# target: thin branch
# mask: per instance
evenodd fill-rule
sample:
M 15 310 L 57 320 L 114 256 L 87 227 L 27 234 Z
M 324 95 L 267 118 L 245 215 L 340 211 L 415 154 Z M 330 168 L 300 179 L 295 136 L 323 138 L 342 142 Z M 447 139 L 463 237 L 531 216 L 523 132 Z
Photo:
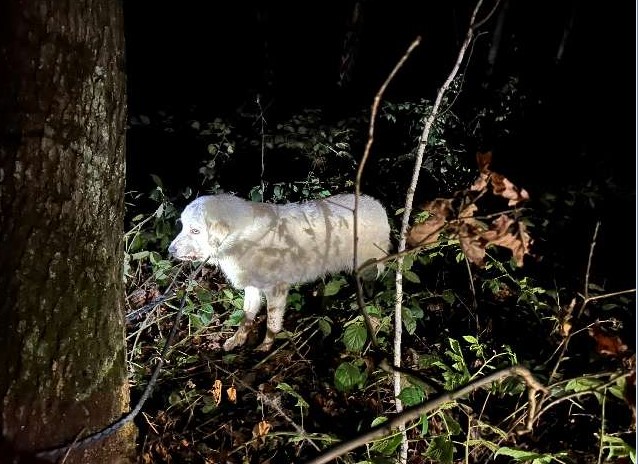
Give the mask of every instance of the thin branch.
M 564 395 L 547 404 L 547 405 L 541 408 L 534 419 L 536 421 L 546 412 L 561 402 L 587 394 L 595 394 L 613 385 L 619 380 L 633 375 L 633 372 L 626 372 L 612 377 L 606 382 L 600 385 L 584 390 Z
M 321 450 L 317 444 L 309 437 L 309 435 L 302 426 L 298 425 L 293 419 L 289 417 L 286 413 L 275 400 L 270 399 L 270 397 L 264 393 L 254 389 L 248 384 L 243 381 L 235 374 L 225 369 L 215 362 L 208 358 L 209 362 L 217 369 L 232 377 L 234 382 L 253 393 L 256 397 L 261 399 L 269 406 L 274 409 L 289 423 L 290 423 L 300 437 L 309 442 L 319 453 Z
M 445 403 L 451 402 L 468 394 L 486 385 L 510 376 L 519 376 L 524 380 L 530 391 L 530 398 L 535 398 L 535 393 L 539 391 L 546 391 L 545 387 L 536 380 L 528 369 L 521 366 L 515 366 L 497 371 L 481 379 L 471 383 L 453 392 L 440 396 L 433 400 L 406 409 L 394 417 L 362 434 L 329 450 L 316 458 L 309 461 L 305 464 L 323 464 L 337 458 L 358 447 L 389 434 L 393 429 L 404 426 L 406 422 L 416 419 L 425 414 L 438 408 Z
M 402 57 L 397 63 L 381 86 L 375 96 L 371 109 L 371 113 L 367 141 L 362 158 L 357 171 L 355 182 L 355 192 L 357 196 L 360 195 L 360 186 L 364 167 L 370 152 L 374 139 L 375 124 L 379 106 L 384 93 L 390 83 L 407 60 L 416 47 L 420 45 L 421 37 L 417 37 L 410 45 Z
M 377 92 L 372 104 L 368 133 L 368 137 L 362 158 L 359 164 L 355 180 L 355 189 L 353 238 L 354 242 L 353 267 L 355 277 L 357 293 L 357 301 L 360 312 L 363 316 L 370 339 L 375 348 L 379 347 L 370 319 L 365 309 L 365 304 L 363 296 L 363 290 L 360 277 L 360 270 L 358 264 L 358 242 L 359 238 L 358 229 L 358 209 L 359 198 L 361 194 L 361 182 L 364 168 L 370 153 L 374 139 L 375 125 L 379 106 L 384 93 L 390 83 L 407 60 L 415 48 L 420 44 L 421 38 L 417 37 L 410 45 L 404 54 L 392 70 Z
M 597 221 L 595 228 L 590 246 L 590 248 L 586 270 L 585 278 L 584 295 L 585 295 L 584 299 L 587 300 L 589 297 L 589 280 L 592 261 L 598 233 L 601 222 Z M 581 310 L 582 313 L 582 307 Z
M 478 0 L 471 17 L 467 33 L 453 68 L 439 90 L 430 114 L 425 122 L 422 134 L 419 140 L 412 178 L 406 194 L 404 209 L 399 237 L 398 254 L 405 250 L 407 237 L 407 231 L 412 210 L 414 197 L 425 152 L 431 129 L 435 121 L 444 96 L 458 72 L 463 61 L 466 52 L 473 38 L 477 14 L 484 0 Z M 395 280 L 396 293 L 394 323 L 394 365 L 401 366 L 402 312 L 403 289 L 402 270 L 403 260 L 400 256 L 397 260 L 397 270 Z M 394 391 L 397 412 L 402 412 L 402 403 L 398 397 L 401 390 L 401 379 L 399 371 L 394 373 Z M 404 463 L 407 459 L 407 441 L 404 436 L 399 461 Z
M 620 291 L 589 297 L 586 301 L 589 302 L 612 297 L 624 294 L 630 293 L 634 293 L 636 292 L 636 288 L 632 288 L 634 289 L 628 289 Z

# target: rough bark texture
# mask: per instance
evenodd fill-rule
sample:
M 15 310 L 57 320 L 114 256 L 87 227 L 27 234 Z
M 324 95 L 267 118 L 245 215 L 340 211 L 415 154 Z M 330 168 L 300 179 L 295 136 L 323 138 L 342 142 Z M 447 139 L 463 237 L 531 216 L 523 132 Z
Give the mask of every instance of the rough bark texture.
M 129 409 L 124 340 L 121 237 L 123 228 L 125 82 L 123 55 L 123 24 L 119 0 L 5 0 L 0 3 L 0 316 L 0 419 L 2 439 L 0 462 L 9 462 L 7 448 L 29 452 L 60 445 L 103 428 Z M 129 428 L 84 451 L 73 451 L 65 463 L 101 463 L 124 462 L 132 449 L 133 429 Z

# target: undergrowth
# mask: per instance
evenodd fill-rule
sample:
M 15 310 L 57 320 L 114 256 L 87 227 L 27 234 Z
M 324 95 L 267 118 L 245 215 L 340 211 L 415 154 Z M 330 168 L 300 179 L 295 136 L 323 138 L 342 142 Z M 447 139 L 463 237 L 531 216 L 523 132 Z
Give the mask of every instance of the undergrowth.
M 357 304 L 353 277 L 340 274 L 291 289 L 283 331 L 269 355 L 251 351 L 264 329 L 263 320 L 244 348 L 227 354 L 220 347 L 241 320 L 242 294 L 231 287 L 213 265 L 193 277 L 190 265 L 171 262 L 165 249 L 177 232 L 178 211 L 193 197 L 193 191 L 168 192 L 158 177 L 151 195 L 152 211 L 138 211 L 135 206 L 142 194 L 130 195 L 129 204 L 130 229 L 125 236 L 129 363 L 134 400 L 144 389 L 169 332 L 181 300 L 185 298 L 184 317 L 152 398 L 137 421 L 142 433 L 140 462 L 273 462 L 304 462 L 328 447 L 351 438 L 393 416 L 392 377 L 378 366 L 379 357 L 391 358 L 394 274 L 391 260 L 365 304 L 381 350 L 374 350 Z M 610 285 L 590 269 L 596 253 L 595 234 L 584 238 L 590 244 L 581 251 L 585 265 L 543 261 L 537 254 L 518 267 L 507 250 L 489 247 L 483 268 L 470 263 L 454 237 L 443 236 L 434 244 L 406 255 L 404 262 L 404 367 L 419 375 L 407 376 L 400 398 L 407 407 L 455 390 L 502 367 L 525 365 L 549 391 L 538 395 L 532 431 L 524 429 L 530 411 L 524 382 L 509 378 L 480 389 L 463 399 L 447 402 L 407 426 L 410 445 L 409 462 L 531 462 L 536 463 L 635 462 L 635 401 L 634 293 Z M 301 175 L 288 179 L 264 176 L 257 183 L 227 187 L 255 200 L 282 202 L 318 198 L 352 189 L 356 154 L 363 143 L 365 118 L 358 116 L 335 123 L 326 122 L 319 111 L 308 111 L 284 121 L 262 137 L 244 137 L 241 130 L 219 119 L 210 122 L 190 121 L 190 127 L 206 144 L 209 155 L 200 170 L 203 191 L 221 192 L 220 178 L 247 161 L 235 154 L 253 149 L 254 159 L 264 160 L 263 150 L 304 167 Z M 435 131 L 434 154 L 426 168 L 438 194 L 466 187 L 476 172 L 459 160 L 464 147 L 448 143 L 462 124 L 452 113 Z M 412 153 L 408 150 L 394 158 L 377 155 L 379 170 L 369 176 L 368 190 L 384 200 L 396 235 L 396 214 L 402 200 L 397 192 Z M 548 192 L 542 201 L 533 201 L 526 219 L 533 237 L 553 237 L 553 226 L 569 227 L 569 218 L 553 216 L 547 202 L 557 202 L 565 192 Z M 339 458 L 345 463 L 392 462 L 402 435 L 395 433 Z M 391 125 L 403 117 L 402 129 L 419 122 L 427 103 L 387 105 L 386 122 Z

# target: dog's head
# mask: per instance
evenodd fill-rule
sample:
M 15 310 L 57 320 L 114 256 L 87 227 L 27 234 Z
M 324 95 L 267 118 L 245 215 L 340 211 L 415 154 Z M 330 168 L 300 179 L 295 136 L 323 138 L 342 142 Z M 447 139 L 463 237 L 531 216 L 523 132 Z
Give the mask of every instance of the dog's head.
M 184 210 L 181 216 L 182 230 L 169 246 L 169 253 L 179 260 L 202 261 L 210 257 L 216 259 L 221 245 L 230 232 L 228 222 L 224 219 L 226 211 L 222 204 L 226 196 L 202 196 L 190 203 Z

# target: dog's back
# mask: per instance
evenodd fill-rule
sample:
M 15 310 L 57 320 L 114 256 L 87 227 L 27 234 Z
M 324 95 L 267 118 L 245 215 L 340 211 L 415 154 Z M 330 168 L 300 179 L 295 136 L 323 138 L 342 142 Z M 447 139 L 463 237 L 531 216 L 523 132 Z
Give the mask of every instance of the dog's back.
M 244 226 L 230 232 L 220 248 L 217 258 L 222 270 L 233 284 L 240 288 L 250 286 L 265 288 L 281 284 L 292 284 L 312 281 L 326 274 L 352 270 L 354 257 L 354 195 L 342 194 L 321 200 L 279 205 L 246 202 L 234 213 L 238 216 L 252 215 L 252 222 L 237 221 Z M 358 211 L 358 246 L 357 261 L 359 265 L 369 260 L 384 257 L 388 251 L 390 244 L 389 238 L 390 230 L 385 210 L 379 202 L 369 196 L 360 196 Z

